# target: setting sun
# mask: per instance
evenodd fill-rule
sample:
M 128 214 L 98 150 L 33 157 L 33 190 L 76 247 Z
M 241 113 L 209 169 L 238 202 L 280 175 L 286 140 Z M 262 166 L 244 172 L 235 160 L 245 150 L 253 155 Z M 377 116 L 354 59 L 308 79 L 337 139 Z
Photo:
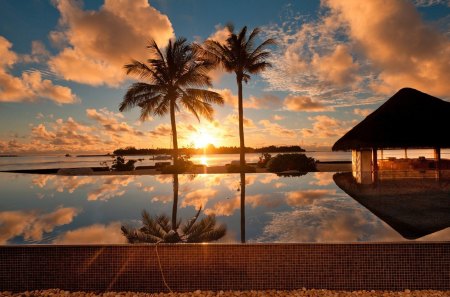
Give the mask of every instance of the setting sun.
M 195 133 L 191 136 L 191 142 L 194 144 L 195 148 L 204 148 L 209 144 L 217 145 L 217 141 L 216 138 L 211 135 L 206 131 L 203 129 L 202 129 Z

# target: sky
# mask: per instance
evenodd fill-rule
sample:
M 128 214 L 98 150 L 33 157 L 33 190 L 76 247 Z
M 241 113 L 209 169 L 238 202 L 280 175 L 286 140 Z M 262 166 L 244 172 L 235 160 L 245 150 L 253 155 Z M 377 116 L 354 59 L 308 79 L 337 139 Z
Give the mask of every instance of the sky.
M 450 0 L 374 0 L 272 1 L 268 0 L 228 1 L 188 0 L 184 1 L 110 0 L 77 1 L 35 0 L 24 1 L 2 0 L 0 4 L 0 153 L 29 154 L 72 153 L 106 153 L 129 146 L 140 148 L 170 147 L 170 120 L 168 116 L 151 118 L 145 122 L 139 121 L 139 109 L 120 113 L 118 107 L 128 87 L 137 79 L 124 74 L 123 66 L 133 59 L 144 61 L 150 56 L 146 46 L 152 38 L 163 48 L 171 38 L 185 37 L 190 42 L 201 42 L 209 38 L 221 42 L 226 35 L 225 24 L 232 22 L 238 31 L 244 26 L 261 29 L 260 40 L 275 38 L 278 46 L 271 47 L 270 68 L 259 75 L 254 75 L 244 87 L 245 142 L 247 146 L 258 147 L 273 145 L 300 145 L 309 150 L 329 150 L 336 140 L 403 87 L 411 87 L 445 100 L 450 101 Z M 224 97 L 225 105 L 215 107 L 214 120 L 198 119 L 183 110 L 176 114 L 180 146 L 197 146 L 209 143 L 219 146 L 238 146 L 237 87 L 234 75 L 215 70 L 210 73 L 213 83 L 212 89 Z

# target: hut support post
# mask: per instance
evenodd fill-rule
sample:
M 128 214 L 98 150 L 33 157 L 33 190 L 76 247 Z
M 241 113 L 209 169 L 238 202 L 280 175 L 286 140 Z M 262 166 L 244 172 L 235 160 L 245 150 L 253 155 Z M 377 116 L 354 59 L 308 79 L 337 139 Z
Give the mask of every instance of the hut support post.
M 434 151 L 434 157 L 436 164 L 436 170 L 440 170 L 441 156 L 440 157 L 441 153 L 441 152 L 440 148 L 435 148 Z
M 378 149 L 374 148 L 372 150 L 372 155 L 373 171 L 378 171 L 378 165 L 377 154 L 377 150 Z

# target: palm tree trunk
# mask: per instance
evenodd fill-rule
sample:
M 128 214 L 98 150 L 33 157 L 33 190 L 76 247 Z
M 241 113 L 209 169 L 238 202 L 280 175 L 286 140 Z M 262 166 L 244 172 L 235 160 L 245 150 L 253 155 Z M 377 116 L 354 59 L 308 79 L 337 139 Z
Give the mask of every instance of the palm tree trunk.
M 174 165 L 178 164 L 178 150 L 177 135 L 177 131 L 175 117 L 175 102 L 176 101 L 172 100 L 170 102 L 170 110 L 171 126 L 173 138 L 173 161 Z
M 178 176 L 177 174 L 173 174 L 173 199 L 172 218 L 172 229 L 175 230 L 175 227 L 177 223 L 177 216 L 178 198 L 178 193 L 179 185 Z
M 242 78 L 238 76 L 237 75 L 238 93 L 238 110 L 239 127 L 240 149 L 240 171 L 241 173 L 245 172 L 245 145 L 244 140 L 243 113 L 243 99 L 242 82 Z
M 246 238 L 245 219 L 245 191 L 246 187 L 245 180 L 245 173 L 240 172 L 240 181 L 241 187 L 240 185 L 241 198 L 240 202 L 241 218 L 241 243 L 245 243 L 246 242 Z

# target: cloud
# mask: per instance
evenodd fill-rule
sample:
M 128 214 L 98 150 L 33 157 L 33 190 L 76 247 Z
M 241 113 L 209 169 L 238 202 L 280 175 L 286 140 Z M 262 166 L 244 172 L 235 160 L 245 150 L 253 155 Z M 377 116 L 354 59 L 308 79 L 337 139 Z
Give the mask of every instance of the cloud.
M 333 138 L 340 137 L 346 133 L 356 122 L 350 121 L 344 121 L 331 117 L 324 115 L 319 115 L 317 116 L 307 118 L 313 122 L 312 129 L 303 129 L 300 131 L 304 138 L 314 137 L 315 138 Z
M 269 90 L 288 91 L 296 95 L 308 97 L 315 101 L 327 101 L 334 106 L 343 106 L 379 103 L 403 87 L 412 87 L 436 96 L 449 98 L 450 88 L 450 71 L 450 40 L 446 32 L 440 32 L 438 27 L 422 19 L 414 4 L 410 1 L 394 0 L 387 3 L 382 0 L 371 1 L 369 5 L 361 5 L 359 0 L 321 0 L 321 12 L 318 19 L 313 20 L 303 16 L 295 15 L 290 19 L 285 20 L 282 26 L 272 25 L 264 28 L 267 37 L 275 37 L 282 41 L 270 61 L 274 66 L 261 74 L 269 85 Z M 414 1 L 419 7 L 443 3 L 439 1 L 419 1 Z
M 373 112 L 373 110 L 371 109 L 365 109 L 355 108 L 353 111 L 354 114 L 357 115 L 362 116 L 360 117 L 365 117 L 369 115 L 369 114 Z
M 272 116 L 272 120 L 279 121 L 284 119 L 286 117 L 284 117 L 276 114 Z
M 260 123 L 259 124 L 263 125 L 264 128 L 270 135 L 279 137 L 290 138 L 295 138 L 298 134 L 293 130 L 286 128 L 278 124 L 270 122 L 269 120 L 262 120 L 258 122 Z
M 7 72 L 19 59 L 17 54 L 10 50 L 12 45 L 8 40 L 1 36 L 0 37 L 0 102 L 34 102 L 40 99 L 48 99 L 59 105 L 66 104 L 72 104 L 78 102 L 79 100 L 70 88 L 58 85 L 54 85 L 53 82 L 47 79 L 42 79 L 41 72 L 36 70 L 22 73 L 21 77 L 16 77 Z
M 285 98 L 284 102 L 284 106 L 287 110 L 299 112 L 299 111 L 310 112 L 315 112 L 330 111 L 334 110 L 334 108 L 327 106 L 326 106 L 320 102 L 316 101 L 314 101 L 309 97 L 305 96 L 301 96 L 289 95 Z
M 52 43 L 63 49 L 48 61 L 50 69 L 65 79 L 95 86 L 100 85 L 117 86 L 126 78 L 122 66 L 129 62 L 131 58 L 144 61 L 149 57 L 145 47 L 150 39 L 154 39 L 161 47 L 165 46 L 169 39 L 174 37 L 173 28 L 167 16 L 150 6 L 147 0 L 126 1 L 122 0 L 106 0 L 99 10 L 84 10 L 80 2 L 61 0 L 55 4 L 61 15 L 58 29 L 49 34 Z
M 24 240 L 29 241 L 38 241 L 42 240 L 43 234 L 52 232 L 57 227 L 71 223 L 73 219 L 80 211 L 75 208 L 63 208 L 61 207 L 50 213 L 43 213 L 37 210 L 23 211 L 6 211 L 0 212 L 0 243 L 5 244 L 9 240 L 17 236 L 23 236 Z
M 121 231 L 121 222 L 112 222 L 106 225 L 98 224 L 92 225 L 65 232 L 57 237 L 53 242 L 53 244 L 123 244 L 127 243 L 127 239 L 123 235 Z
M 275 110 L 281 107 L 282 105 L 282 100 L 278 97 L 276 95 L 270 94 L 264 94 L 258 97 L 252 96 L 251 95 L 248 99 L 244 100 L 243 105 L 244 108 L 259 109 L 270 109 Z
M 448 97 L 450 90 L 450 74 L 449 70 L 450 60 L 450 40 L 430 25 L 426 24 L 413 4 L 407 1 L 389 1 L 389 3 L 379 0 L 370 2 L 370 4 L 361 6 L 359 2 L 354 0 L 346 1 L 330 0 L 325 2 L 337 16 L 341 22 L 348 26 L 348 35 L 359 47 L 367 58 L 371 61 L 373 69 L 379 69 L 378 79 L 371 84 L 376 93 L 390 94 L 405 86 L 413 87 L 434 95 Z
M 235 113 L 231 114 L 230 114 L 226 117 L 225 122 L 227 124 L 237 127 L 239 123 L 239 119 L 237 114 Z M 243 123 L 244 127 L 247 128 L 255 128 L 256 126 L 253 120 L 244 116 Z
M 96 121 L 103 126 L 105 131 L 115 133 L 119 132 L 123 132 L 140 137 L 146 135 L 141 131 L 137 130 L 132 127 L 125 122 L 119 122 L 118 118 L 123 118 L 123 115 L 120 113 L 114 113 L 105 108 L 99 110 L 93 109 L 86 109 L 86 113 L 88 117 Z
M 229 89 L 211 89 L 212 91 L 216 92 L 222 96 L 226 105 L 228 105 L 234 108 L 237 108 L 238 100 L 238 99 L 237 95 L 234 95 L 232 91 Z

